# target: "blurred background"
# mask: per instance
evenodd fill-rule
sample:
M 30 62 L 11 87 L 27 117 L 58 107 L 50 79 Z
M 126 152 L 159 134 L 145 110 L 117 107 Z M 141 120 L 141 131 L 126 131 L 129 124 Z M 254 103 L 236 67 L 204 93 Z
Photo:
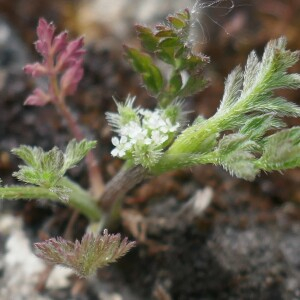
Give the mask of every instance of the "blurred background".
M 122 299 L 126 300 L 143 299 L 174 300 L 221 299 L 300 299 L 300 170 L 293 170 L 280 174 L 262 174 L 253 184 L 233 178 L 221 169 L 210 166 L 200 166 L 192 170 L 183 170 L 169 173 L 151 181 L 136 189 L 126 198 L 119 229 L 140 242 L 140 246 L 119 265 L 99 272 L 101 280 L 83 284 L 84 288 L 74 292 L 74 278 L 63 288 L 47 291 L 44 298 L 35 298 L 30 293 L 22 299 L 73 299 Z M 182 9 L 194 7 L 196 1 L 162 0 L 0 0 L 0 175 L 6 184 L 15 183 L 10 175 L 17 167 L 18 162 L 10 153 L 10 149 L 21 144 L 36 145 L 49 149 L 56 145 L 63 147 L 70 138 L 69 133 L 52 107 L 22 107 L 24 100 L 36 83 L 22 73 L 23 66 L 38 59 L 33 43 L 36 39 L 36 26 L 39 18 L 43 17 L 56 23 L 58 32 L 68 28 L 72 37 L 84 34 L 86 43 L 85 76 L 75 97 L 69 103 L 86 131 L 88 137 L 101 140 L 98 154 L 106 181 L 112 177 L 122 165 L 120 161 L 110 159 L 111 132 L 104 117 L 104 112 L 116 110 L 112 95 L 122 100 L 129 94 L 136 95 L 138 105 L 153 107 L 155 103 L 143 89 L 139 76 L 134 73 L 123 57 L 122 44 L 139 45 L 134 29 L 134 23 L 153 25 L 163 21 L 166 16 Z M 268 40 L 284 35 L 288 40 L 288 48 L 293 50 L 300 49 L 300 2 L 296 0 L 228 0 L 222 1 L 199 1 L 196 5 L 199 9 L 195 13 L 195 30 L 191 36 L 202 52 L 212 59 L 205 71 L 211 83 L 205 91 L 187 100 L 187 108 L 195 112 L 189 115 L 191 119 L 200 114 L 208 117 L 214 114 L 222 97 L 225 77 L 238 64 L 244 64 L 249 53 L 254 48 L 260 56 Z M 69 210 L 62 206 L 49 207 L 40 203 L 4 202 L 1 211 L 21 217 L 31 241 L 37 240 L 42 232 L 59 236 L 68 220 Z M 205 188 L 209 190 L 205 197 L 210 204 L 202 215 L 179 226 L 166 225 L 172 218 L 172 211 L 176 210 Z M 84 169 L 81 165 L 70 173 L 83 186 L 88 185 Z M 9 273 L 0 259 L 0 289 L 9 285 Z M 7 254 L 6 242 L 9 238 L 9 233 L 3 233 L 0 225 L 0 257 Z M 300 91 L 279 91 L 288 99 L 300 104 Z M 75 226 L 76 235 L 80 237 L 87 222 L 82 217 Z M 18 293 L 12 296 L 13 285 L 10 291 L 0 295 L 1 299 L 17 299 Z M 296 126 L 300 122 L 289 118 L 288 124 Z M 291 71 L 300 72 L 299 62 Z M 18 284 L 26 284 L 25 280 L 21 278 Z M 120 298 L 108 298 L 115 293 Z

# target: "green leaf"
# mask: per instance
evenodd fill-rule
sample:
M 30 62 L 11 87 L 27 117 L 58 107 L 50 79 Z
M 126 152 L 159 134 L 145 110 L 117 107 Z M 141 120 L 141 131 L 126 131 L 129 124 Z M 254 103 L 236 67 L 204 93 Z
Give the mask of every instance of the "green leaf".
M 210 134 L 220 133 L 227 130 L 235 130 L 250 118 L 256 115 L 274 114 L 274 120 L 284 116 L 300 116 L 300 108 L 294 104 L 288 102 L 282 98 L 273 96 L 274 89 L 279 88 L 293 88 L 298 86 L 299 74 L 287 74 L 287 69 L 295 63 L 299 57 L 299 52 L 292 52 L 285 49 L 286 41 L 283 37 L 277 40 L 271 41 L 267 44 L 262 60 L 260 62 L 253 51 L 248 58 L 244 73 L 238 67 L 229 75 L 225 83 L 225 92 L 220 106 L 216 114 L 207 120 L 207 128 L 194 125 L 183 131 L 181 135 L 175 140 L 168 150 L 168 154 L 195 153 L 203 141 Z M 178 96 L 186 96 L 186 92 L 190 91 L 195 91 L 198 84 L 195 83 L 195 77 L 191 76 L 186 84 L 179 93 Z M 260 137 L 261 133 L 253 132 L 253 138 L 256 134 Z M 199 79 L 201 86 L 201 76 Z M 266 128 L 262 128 L 263 133 Z M 193 141 L 191 144 L 187 141 Z M 190 84 L 191 88 L 187 89 Z
M 72 139 L 67 146 L 65 153 L 65 159 L 63 167 L 65 171 L 66 170 L 69 169 L 73 167 L 86 156 L 88 152 L 92 149 L 96 147 L 97 142 L 95 141 L 89 141 L 85 140 L 85 139 L 77 143 L 75 139 Z
M 240 66 L 238 66 L 230 73 L 225 82 L 224 94 L 223 95 L 219 109 L 220 110 L 230 109 L 233 106 L 240 96 L 243 83 L 243 74 L 242 70 Z
M 172 66 L 175 65 L 174 52 L 172 49 L 158 49 L 156 52 L 156 54 L 157 58 L 158 58 L 167 64 L 172 65 Z
M 242 134 L 237 133 L 233 134 L 225 135 L 219 142 L 218 148 L 215 151 L 217 164 L 222 165 L 224 169 L 230 172 L 230 174 L 234 175 L 240 178 L 251 181 L 255 178 L 259 171 L 255 164 L 255 157 L 253 152 L 258 149 L 258 145 L 253 141 L 249 140 L 247 136 Z
M 140 38 L 142 46 L 148 51 L 153 52 L 156 50 L 159 40 L 153 33 L 151 29 L 147 27 L 140 25 L 136 25 L 135 27 L 139 38 Z
M 277 116 L 280 117 L 288 116 L 291 117 L 299 117 L 300 115 L 300 107 L 295 104 L 291 102 L 286 101 L 284 98 L 278 97 L 265 102 L 262 102 L 256 105 L 255 109 L 258 111 L 265 113 L 272 113 Z
M 182 77 L 180 73 L 176 71 L 174 71 L 169 81 L 169 93 L 174 94 L 174 95 L 178 93 L 182 86 Z
M 274 115 L 270 114 L 265 114 L 267 115 L 255 116 L 247 120 L 240 130 L 240 133 L 245 135 L 250 139 L 254 141 L 258 141 L 264 136 L 267 131 L 274 129 L 279 129 L 283 127 L 285 127 L 285 123 L 279 119 L 274 117 Z
M 34 167 L 38 165 L 43 152 L 44 151 L 40 148 L 36 147 L 31 148 L 33 147 L 23 145 L 18 148 L 15 148 L 11 150 L 12 153 L 20 158 L 28 165 Z
M 155 37 L 159 38 L 175 37 L 176 37 L 176 34 L 175 33 L 171 28 L 167 27 L 166 28 L 159 30 L 155 35 Z M 160 40 L 162 39 L 158 39 Z
M 279 170 L 283 170 L 300 166 L 300 127 L 294 127 L 289 129 L 283 130 L 272 135 L 266 138 L 264 145 L 263 153 L 261 157 L 258 162 L 259 167 L 266 171 Z
M 149 91 L 155 94 L 159 93 L 163 86 L 163 78 L 161 73 L 158 67 L 156 67 L 151 58 L 149 55 L 142 53 L 139 50 L 125 46 L 124 48 L 126 52 L 128 58 L 135 70 L 141 74 L 144 82 Z
M 202 90 L 207 86 L 207 82 L 203 77 L 202 75 L 196 75 L 194 76 L 190 76 L 185 84 L 178 93 L 177 96 L 180 97 L 187 97 L 192 95 Z
M 186 20 L 185 20 L 181 18 L 178 17 L 181 15 L 177 16 L 171 16 L 173 15 L 169 16 L 168 15 L 167 19 L 172 25 L 173 26 L 177 29 L 181 29 L 185 27 L 187 25 Z
M 174 48 L 180 46 L 180 39 L 177 37 L 168 37 L 163 39 L 162 40 L 162 41 L 158 43 L 160 44 L 158 44 L 159 48 L 172 48 L 174 53 Z
M 45 153 L 42 148 L 38 147 L 21 146 L 12 150 L 13 153 L 22 159 L 26 165 L 19 165 L 19 171 L 13 173 L 13 175 L 21 181 L 47 188 L 52 192 L 56 193 L 60 198 L 62 200 L 66 200 L 69 189 L 61 185 L 60 182 L 67 170 L 75 166 L 87 153 L 91 149 L 95 147 L 96 143 L 95 141 L 89 141 L 83 140 L 79 142 L 72 140 L 68 145 L 65 153 L 64 153 L 56 147 Z

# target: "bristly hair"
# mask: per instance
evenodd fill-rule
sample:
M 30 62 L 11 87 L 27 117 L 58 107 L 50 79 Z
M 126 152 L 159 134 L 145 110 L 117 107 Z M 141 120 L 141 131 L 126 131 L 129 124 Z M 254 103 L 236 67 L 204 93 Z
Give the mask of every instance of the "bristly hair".
M 199 44 L 203 44 L 207 43 L 209 39 L 209 35 L 207 25 L 209 21 L 220 27 L 227 33 L 225 34 L 230 34 L 222 25 L 221 23 L 212 16 L 212 9 L 216 10 L 220 10 L 223 12 L 218 13 L 218 17 L 223 17 L 227 15 L 234 9 L 235 5 L 233 0 L 217 0 L 201 1 L 197 0 L 194 4 L 190 11 L 191 17 L 189 33 L 187 43 L 188 47 L 193 48 L 197 47 Z M 206 20 L 203 20 L 205 16 Z

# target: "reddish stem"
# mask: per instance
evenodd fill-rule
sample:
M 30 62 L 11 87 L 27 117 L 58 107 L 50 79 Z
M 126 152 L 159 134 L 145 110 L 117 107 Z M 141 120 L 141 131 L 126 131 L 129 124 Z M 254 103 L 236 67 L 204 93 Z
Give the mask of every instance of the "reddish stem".
M 49 89 L 52 94 L 53 98 L 52 102 L 56 107 L 61 115 L 63 116 L 67 123 L 69 129 L 75 139 L 79 141 L 85 138 L 85 137 L 71 112 L 65 103 L 65 97 L 64 92 L 60 90 L 57 79 L 57 74 L 53 71 L 49 77 Z M 86 155 L 86 160 L 88 171 L 89 179 L 91 190 L 92 195 L 97 199 L 103 192 L 104 188 L 104 184 L 100 168 L 99 167 L 98 162 L 93 152 L 91 151 Z M 53 57 L 49 57 L 48 62 L 48 66 L 49 70 L 54 70 L 54 61 Z

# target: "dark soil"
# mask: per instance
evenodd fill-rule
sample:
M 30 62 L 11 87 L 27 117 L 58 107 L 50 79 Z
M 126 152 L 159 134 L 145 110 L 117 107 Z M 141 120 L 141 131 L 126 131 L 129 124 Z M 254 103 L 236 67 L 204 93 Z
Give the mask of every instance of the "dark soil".
M 251 183 L 233 178 L 223 170 L 210 166 L 200 166 L 190 170 L 185 170 L 169 173 L 141 185 L 130 193 L 125 199 L 118 230 L 139 242 L 138 246 L 117 264 L 99 271 L 98 278 L 86 284 L 86 289 L 76 299 L 97 299 L 95 286 L 111 289 L 121 294 L 124 300 L 143 299 L 174 300 L 235 300 L 244 299 L 289 300 L 300 299 L 300 170 L 293 170 L 280 174 L 264 174 Z M 61 28 L 71 24 L 75 34 L 76 25 L 70 22 L 70 17 L 76 10 L 77 0 L 72 6 L 66 1 L 42 1 L 12 1 L 0 0 L 0 24 L 12 30 L 8 41 L 0 46 L 0 176 L 6 184 L 15 183 L 10 174 L 17 169 L 18 160 L 10 154 L 10 149 L 21 144 L 36 145 L 48 149 L 56 145 L 63 147 L 71 137 L 60 118 L 51 106 L 40 108 L 23 106 L 24 99 L 29 94 L 35 83 L 24 75 L 21 70 L 24 64 L 35 59 L 31 44 L 34 39 L 34 30 L 38 17 L 42 15 L 57 22 Z M 197 114 L 202 114 L 207 117 L 215 112 L 222 94 L 224 77 L 237 63 L 244 63 L 250 50 L 255 49 L 260 53 L 268 40 L 284 34 L 288 37 L 290 49 L 299 49 L 300 6 L 297 1 L 253 1 L 252 6 L 237 7 L 225 20 L 221 27 L 213 28 L 209 42 L 202 46 L 203 50 L 212 60 L 206 71 L 212 82 L 210 87 L 189 101 L 187 106 Z M 140 80 L 122 57 L 121 46 L 117 40 L 107 39 L 105 33 L 102 44 L 97 42 L 88 46 L 85 64 L 85 76 L 78 93 L 69 103 L 89 137 L 100 140 L 97 152 L 106 182 L 121 168 L 121 161 L 112 160 L 109 153 L 111 133 L 104 117 L 104 112 L 116 109 L 111 95 L 124 99 L 128 93 L 137 96 L 137 104 L 152 107 L 155 103 L 140 86 Z M 14 214 L 23 215 L 26 229 L 33 242 L 42 234 L 58 235 L 62 233 L 70 215 L 70 210 L 61 205 L 50 206 L 36 202 L 3 202 L 2 210 Z M 189 209 L 184 217 L 179 218 L 177 213 L 198 191 L 208 187 L 213 191 L 211 203 L 200 215 L 194 216 Z M 83 186 L 87 186 L 85 166 L 81 165 L 69 174 Z M 53 299 L 71 299 L 70 290 L 59 290 L 54 292 L 44 291 Z M 84 231 L 87 221 L 80 216 L 73 234 L 79 238 Z M 300 103 L 299 91 L 284 92 L 289 100 Z M 296 120 L 287 120 L 292 125 L 298 124 Z M 5 244 L 0 234 L 0 248 Z M 225 29 L 232 33 L 231 37 L 226 35 Z M 126 37 L 128 43 L 132 43 L 132 37 Z M 299 63 L 293 71 L 300 71 Z

